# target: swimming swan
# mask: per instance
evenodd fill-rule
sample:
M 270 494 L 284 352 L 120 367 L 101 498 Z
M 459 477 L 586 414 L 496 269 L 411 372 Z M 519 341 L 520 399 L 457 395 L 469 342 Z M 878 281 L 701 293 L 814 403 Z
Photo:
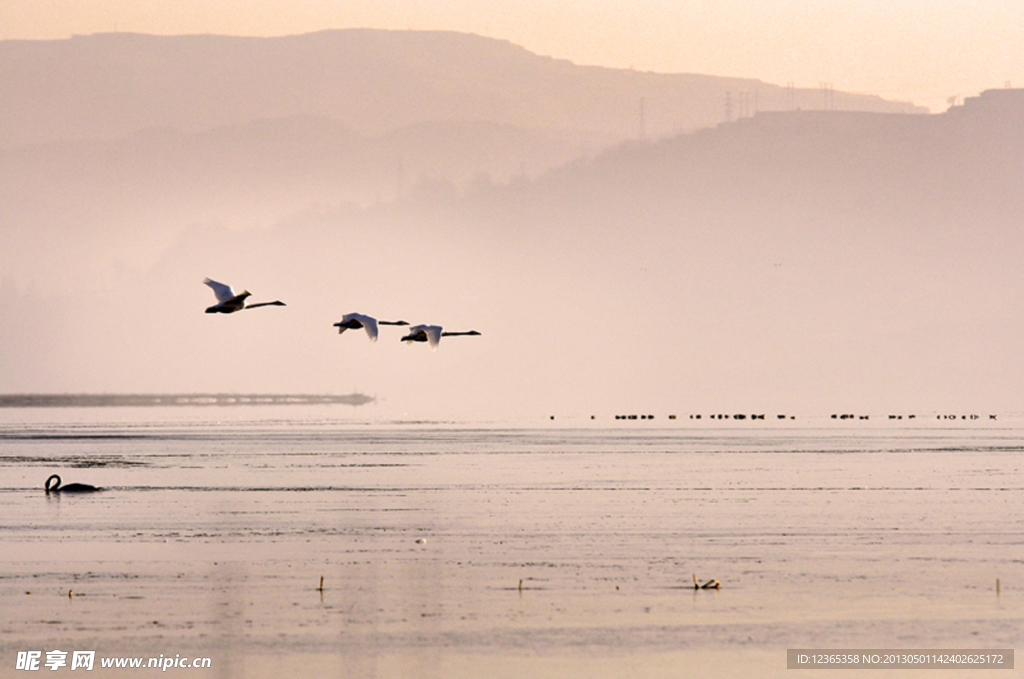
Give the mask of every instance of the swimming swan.
M 53 474 L 47 480 L 44 486 L 46 494 L 55 493 L 80 493 L 95 492 L 102 489 L 88 484 L 76 483 L 71 483 L 66 485 L 62 485 L 61 477 L 57 474 Z M 51 484 L 54 480 L 55 482 L 51 487 Z
M 428 342 L 431 348 L 436 348 L 440 341 L 440 338 L 446 336 L 455 336 L 464 335 L 478 336 L 482 334 L 474 330 L 453 332 L 443 331 L 442 326 L 432 325 L 419 325 L 409 328 L 409 334 L 401 339 L 407 343 L 418 342 Z
M 355 329 L 364 328 L 370 341 L 376 343 L 378 336 L 378 325 L 387 325 L 406 326 L 410 324 L 402 320 L 396 322 L 379 320 L 369 316 L 357 313 L 344 314 L 343 320 L 332 325 L 339 328 L 339 334 L 342 333 L 347 329 Z
M 252 294 L 246 290 L 236 295 L 230 286 L 213 280 L 206 277 L 203 282 L 212 288 L 217 299 L 218 303 L 205 309 L 205 313 L 232 313 L 244 309 L 249 309 L 264 306 L 287 306 L 278 299 L 271 302 L 263 302 L 247 305 L 244 300 Z

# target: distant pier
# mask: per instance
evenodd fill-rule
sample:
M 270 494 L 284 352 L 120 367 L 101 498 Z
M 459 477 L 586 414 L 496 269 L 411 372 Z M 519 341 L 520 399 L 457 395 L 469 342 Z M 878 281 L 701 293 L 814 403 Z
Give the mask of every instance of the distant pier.
M 275 394 L 223 394 L 0 394 L 0 408 L 63 408 L 86 407 L 158 407 L 181 406 L 237 406 L 340 404 L 354 406 L 364 405 L 375 401 L 374 397 L 358 393 L 342 395 Z

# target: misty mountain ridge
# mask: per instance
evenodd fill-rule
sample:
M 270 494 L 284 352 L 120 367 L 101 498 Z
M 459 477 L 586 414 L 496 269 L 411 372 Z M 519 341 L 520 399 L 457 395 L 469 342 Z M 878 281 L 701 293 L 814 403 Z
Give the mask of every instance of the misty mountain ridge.
M 151 127 L 123 139 L 55 142 L 0 150 L 0 202 L 4 207 L 6 251 L 3 274 L 23 284 L 34 277 L 31 243 L 47 244 L 38 256 L 63 262 L 66 275 L 88 275 L 95 282 L 109 279 L 103 272 L 116 260 L 128 267 L 148 266 L 182 229 L 195 224 L 223 224 L 235 229 L 270 228 L 289 215 L 348 206 L 343 213 L 390 201 L 453 200 L 468 189 L 498 197 L 500 185 L 517 179 L 508 216 L 530 204 L 576 206 L 560 229 L 611 199 L 675 204 L 682 211 L 713 210 L 725 200 L 731 211 L 747 204 L 761 222 L 799 210 L 864 212 L 870 204 L 897 211 L 916 209 L 963 211 L 1017 210 L 1012 188 L 1020 175 L 1020 106 L 1011 90 L 994 90 L 938 116 L 829 111 L 765 112 L 711 129 L 612 148 L 588 162 L 580 160 L 571 144 L 514 126 L 487 122 L 423 122 L 370 138 L 331 118 L 306 116 L 256 120 L 194 133 Z M 99 255 L 82 260 L 77 254 L 92 249 L 99 239 L 106 244 Z
M 481 344 L 443 348 L 451 375 L 429 374 L 448 388 L 498 372 L 489 408 L 506 408 L 502 386 L 523 381 L 544 393 L 543 402 L 567 404 L 620 397 L 625 402 L 714 403 L 804 408 L 824 402 L 851 404 L 850 409 L 901 405 L 916 410 L 945 407 L 1011 408 L 1024 367 L 1015 350 L 1024 331 L 1019 266 L 1024 247 L 1024 91 L 996 90 L 938 116 L 809 111 L 771 113 L 655 142 L 633 142 L 532 179 L 503 185 L 480 183 L 461 194 L 419 195 L 357 211 L 323 209 L 295 215 L 243 239 L 227 228 L 194 227 L 183 234 L 139 283 L 185 293 L 196 286 L 193 273 L 228 267 L 230 276 L 259 280 L 261 291 L 288 299 L 295 317 L 275 340 L 282 347 L 324 343 L 308 353 L 345 356 L 355 349 L 314 332 L 335 311 L 348 306 L 482 330 Z M 426 377 L 385 337 L 371 366 L 402 381 Z M 284 365 L 266 369 L 280 380 L 317 370 L 289 352 Z M 246 319 L 253 327 L 276 326 L 276 319 Z M 348 362 L 336 366 L 345 374 L 361 371 Z M 188 317 L 184 298 L 175 302 Z
M 761 215 L 761 222 L 799 210 L 813 209 L 828 215 L 868 214 L 874 209 L 902 214 L 919 210 L 977 216 L 998 214 L 1005 219 L 1022 213 L 1024 202 L 1024 93 L 1022 89 L 989 90 L 942 114 L 923 116 L 827 111 L 766 112 L 728 124 L 647 144 L 629 143 L 608 150 L 589 163 L 578 163 L 553 171 L 538 181 L 538 195 L 557 192 L 563 201 L 576 192 L 587 197 L 578 201 L 581 209 L 605 199 L 643 200 L 663 207 L 675 203 L 688 209 L 733 210 L 746 205 Z
M 936 116 L 826 111 L 766 112 L 709 129 L 653 141 L 633 141 L 534 177 L 517 176 L 507 183 L 473 182 L 459 191 L 442 182 L 362 208 L 345 202 L 339 173 L 335 199 L 296 209 L 316 193 L 295 183 L 293 161 L 308 152 L 287 144 L 263 158 L 264 170 L 233 176 L 262 152 L 250 139 L 286 139 L 337 140 L 337 153 L 366 139 L 333 120 L 299 118 L 247 123 L 191 134 L 153 130 L 123 141 L 56 143 L 62 174 L 32 147 L 4 150 L 5 186 L 37 186 L 20 204 L 25 223 L 20 239 L 4 232 L 0 381 L 5 391 L 335 393 L 363 389 L 384 395 L 390 408 L 428 408 L 420 393 L 445 394 L 474 412 L 505 412 L 512 408 L 596 407 L 611 400 L 655 412 L 652 400 L 681 411 L 698 398 L 702 407 L 792 410 L 828 402 L 851 412 L 862 407 L 1005 409 L 1017 393 L 1024 369 L 1015 349 L 1023 335 L 1018 264 L 1024 253 L 1024 104 L 1019 90 L 997 90 Z M 426 358 L 390 337 L 374 345 L 332 332 L 331 323 L 351 310 L 484 332 L 478 342 L 446 345 Z M 211 301 L 204 275 L 289 303 L 286 308 L 246 312 L 212 322 L 202 311 Z M 292 207 L 275 213 L 268 195 L 275 191 Z
M 104 271 L 113 260 L 129 267 L 147 266 L 182 229 L 197 223 L 226 224 L 238 229 L 269 228 L 285 216 L 319 206 L 361 208 L 416 195 L 424 189 L 455 196 L 472 183 L 504 183 L 515 177 L 535 176 L 576 159 L 580 150 L 565 142 L 513 126 L 486 122 L 423 122 L 370 138 L 336 121 L 324 117 L 295 116 L 281 119 L 264 119 L 187 134 L 173 128 L 148 128 L 120 139 L 51 142 L 0 150 L 0 213 L 4 219 L 2 272 L 22 282 L 34 278 L 35 263 L 26 254 L 68 263 L 61 270 L 81 275 L 99 261 Z M 76 255 L 99 242 L 105 243 L 101 257 L 82 260 Z M 98 283 L 107 275 L 95 270 L 87 277 Z M 32 243 L 47 244 L 43 251 L 25 250 Z
M 529 129 L 583 147 L 598 147 L 640 135 L 656 137 L 709 126 L 758 111 L 803 108 L 921 113 L 926 109 L 873 96 L 814 89 L 787 88 L 754 80 L 689 74 L 665 74 L 575 65 L 568 61 L 539 56 L 506 41 L 453 32 L 350 29 L 271 38 L 230 37 L 209 35 L 159 36 L 136 34 L 98 34 L 54 41 L 0 40 L 0 89 L 6 96 L 0 111 L 0 147 L 59 140 L 124 137 L 142 129 L 168 127 L 189 133 L 258 120 L 307 116 L 331 118 L 363 135 L 374 136 L 419 123 L 438 121 L 483 121 Z
M 0 54 L 0 195 L 7 243 L 46 243 L 45 256 L 65 263 L 62 275 L 110 281 L 109 266 L 145 267 L 189 224 L 229 224 L 236 228 L 270 227 L 285 215 L 320 205 L 364 207 L 423 194 L 456 196 L 470 186 L 533 178 L 639 135 L 652 139 L 680 130 L 717 124 L 727 112 L 724 103 L 735 97 L 734 117 L 777 106 L 825 106 L 824 91 L 788 90 L 756 81 L 693 75 L 667 75 L 582 66 L 533 54 L 508 42 L 448 32 L 344 30 L 278 38 L 104 34 L 54 41 L 1 41 Z M 828 103 L 840 107 L 918 112 L 913 106 L 835 92 Z M 3 274 L 22 283 L 33 278 L 31 259 L 10 244 Z M 92 261 L 76 257 L 100 237 L 106 244 L 102 258 Z

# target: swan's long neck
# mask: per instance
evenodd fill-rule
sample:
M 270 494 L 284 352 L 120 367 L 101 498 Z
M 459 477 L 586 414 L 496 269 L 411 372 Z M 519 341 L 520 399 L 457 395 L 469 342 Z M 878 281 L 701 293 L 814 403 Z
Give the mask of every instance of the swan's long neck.
M 56 474 L 52 474 L 47 480 L 45 485 L 45 489 L 47 493 L 53 491 L 57 491 L 61 485 L 62 481 L 60 476 Z M 51 481 L 55 481 L 55 482 L 51 487 Z

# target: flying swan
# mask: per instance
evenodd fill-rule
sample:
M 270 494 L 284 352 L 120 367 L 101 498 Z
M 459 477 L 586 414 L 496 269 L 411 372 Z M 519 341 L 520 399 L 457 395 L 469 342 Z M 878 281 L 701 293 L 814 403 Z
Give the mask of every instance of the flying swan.
M 52 474 L 46 481 L 44 487 L 46 494 L 55 493 L 80 493 L 95 492 L 102 489 L 88 484 L 76 483 L 71 483 L 66 485 L 62 485 L 61 477 L 57 474 Z M 52 485 L 50 484 L 55 481 Z
M 432 349 L 438 346 L 441 337 L 464 335 L 478 336 L 482 334 L 474 330 L 453 332 L 443 331 L 442 326 L 432 325 L 418 325 L 410 327 L 409 332 L 406 336 L 401 339 L 407 343 L 418 342 L 427 342 Z
M 236 295 L 230 286 L 213 280 L 206 277 L 203 282 L 212 288 L 217 299 L 218 303 L 205 309 L 205 313 L 232 313 L 244 309 L 250 309 L 263 306 L 286 306 L 279 300 L 249 304 L 245 303 L 246 298 L 252 294 L 246 290 Z
M 358 313 L 350 313 L 344 315 L 341 321 L 332 325 L 339 328 L 339 334 L 342 333 L 347 329 L 355 329 L 364 328 L 370 341 L 375 343 L 378 338 L 378 325 L 387 325 L 406 326 L 410 324 L 403 320 L 395 321 L 388 321 L 378 320 L 370 316 Z

